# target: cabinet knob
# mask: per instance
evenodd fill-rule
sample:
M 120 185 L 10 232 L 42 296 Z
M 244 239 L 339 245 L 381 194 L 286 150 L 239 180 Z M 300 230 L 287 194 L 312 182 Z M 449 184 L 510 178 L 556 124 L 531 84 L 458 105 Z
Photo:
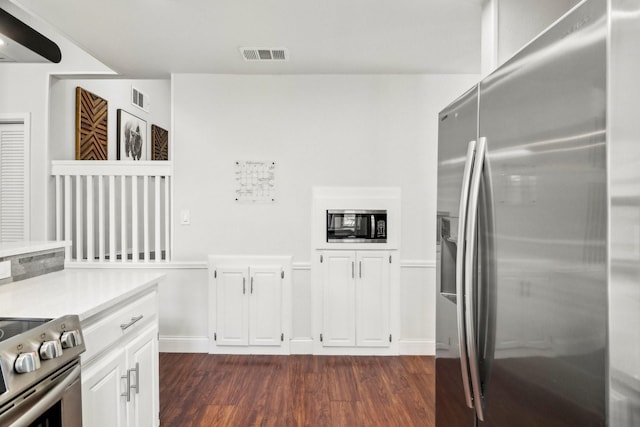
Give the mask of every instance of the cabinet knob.
M 82 338 L 80 332 L 77 330 L 73 330 L 69 331 L 63 332 L 60 339 L 63 349 L 76 347 L 78 345 L 82 344 Z
M 27 373 L 32 372 L 40 368 L 40 360 L 36 352 L 28 352 L 19 354 L 14 364 L 14 368 L 17 373 Z
M 40 356 L 43 360 L 53 359 L 61 356 L 63 352 L 62 346 L 60 340 L 54 339 L 56 340 L 47 341 L 43 342 L 39 350 Z

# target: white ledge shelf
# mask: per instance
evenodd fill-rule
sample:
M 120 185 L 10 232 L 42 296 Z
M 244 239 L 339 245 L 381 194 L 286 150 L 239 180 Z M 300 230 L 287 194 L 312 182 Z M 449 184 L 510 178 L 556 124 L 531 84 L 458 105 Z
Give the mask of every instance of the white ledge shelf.
M 64 241 L 18 241 L 16 242 L 0 242 L 0 258 L 49 250 L 61 248 L 65 248 L 70 245 L 70 242 Z

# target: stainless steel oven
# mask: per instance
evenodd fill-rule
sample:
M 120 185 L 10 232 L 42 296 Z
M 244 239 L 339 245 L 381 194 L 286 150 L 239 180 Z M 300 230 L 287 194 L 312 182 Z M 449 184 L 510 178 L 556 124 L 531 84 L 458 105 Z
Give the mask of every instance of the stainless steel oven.
M 82 427 L 82 413 L 80 355 L 85 349 L 78 316 L 65 316 L 54 320 L 44 319 L 0 319 L 0 426 L 21 427 Z

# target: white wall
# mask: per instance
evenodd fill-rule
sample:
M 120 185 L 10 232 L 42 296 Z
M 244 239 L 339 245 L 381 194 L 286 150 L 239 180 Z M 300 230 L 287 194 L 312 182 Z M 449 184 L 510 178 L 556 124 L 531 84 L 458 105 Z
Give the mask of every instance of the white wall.
M 435 259 L 435 192 L 437 137 L 437 112 L 476 80 L 476 76 L 234 76 L 180 74 L 173 76 L 175 191 L 175 211 L 190 210 L 191 225 L 181 225 L 175 221 L 175 260 L 202 260 L 210 253 L 267 254 L 292 254 L 295 261 L 309 261 L 311 186 L 401 186 L 403 219 L 402 258 Z M 234 164 L 235 160 L 272 160 L 277 162 L 276 180 L 278 198 L 275 204 L 240 204 L 235 202 Z
M 499 0 L 498 15 L 499 30 L 498 45 L 498 60 L 501 64 L 536 36 L 558 19 L 580 0 Z
M 402 337 L 412 342 L 433 342 L 435 334 L 435 234 L 437 143 L 437 112 L 478 80 L 476 75 L 423 76 L 413 75 L 374 76 L 369 75 L 247 76 L 178 74 L 173 76 L 173 134 L 175 233 L 174 259 L 178 262 L 204 262 L 208 254 L 294 255 L 293 312 L 293 337 L 310 337 L 310 251 L 311 187 L 316 186 L 400 186 L 402 193 L 402 225 L 401 258 L 405 261 L 402 270 Z M 277 202 L 273 204 L 239 204 L 235 202 L 234 164 L 235 160 L 271 160 L 277 162 Z M 203 304 L 197 298 L 208 284 L 191 282 L 185 285 L 194 290 L 191 297 L 186 297 L 196 306 Z M 182 316 L 190 317 L 186 306 L 165 305 L 162 312 L 182 311 Z M 183 209 L 191 212 L 191 225 L 179 225 L 179 214 Z
M 60 74 L 113 74 L 113 71 L 64 38 L 49 26 L 26 13 L 7 0 L 0 0 L 0 7 L 17 17 L 57 43 L 62 51 L 62 61 L 58 64 L 45 63 L 29 64 L 14 64 L 4 63 L 0 64 L 0 113 L 29 113 L 31 118 L 31 160 L 30 164 L 31 194 L 30 200 L 31 212 L 30 230 L 31 240 L 45 240 L 47 221 L 46 215 L 47 199 L 47 183 L 49 179 L 48 120 L 48 108 L 49 80 L 51 75 Z
M 498 66 L 503 63 L 535 37 L 577 4 L 581 0 L 484 0 L 482 7 L 482 43 L 481 67 L 483 75 L 487 75 Z
M 108 160 L 117 160 L 117 110 L 122 109 L 146 121 L 147 125 L 147 149 L 151 145 L 151 125 L 154 124 L 170 131 L 171 113 L 171 87 L 170 80 L 147 80 L 105 79 L 97 78 L 87 79 L 59 78 L 55 77 L 51 79 L 50 100 L 50 125 L 49 138 L 50 156 L 52 160 L 75 160 L 76 88 L 79 86 L 107 100 L 108 104 Z M 131 90 L 132 86 L 143 92 L 151 100 L 146 112 L 131 103 Z M 150 150 L 146 150 L 150 160 Z

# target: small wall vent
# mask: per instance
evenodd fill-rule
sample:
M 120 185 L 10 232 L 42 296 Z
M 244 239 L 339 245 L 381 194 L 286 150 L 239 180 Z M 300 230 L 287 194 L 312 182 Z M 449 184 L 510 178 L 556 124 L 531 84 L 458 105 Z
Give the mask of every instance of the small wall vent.
M 244 47 L 239 49 L 245 61 L 284 61 L 288 60 L 288 53 L 286 49 L 282 48 L 250 48 Z
M 149 100 L 148 96 L 138 89 L 132 86 L 131 91 L 131 101 L 134 106 L 136 106 L 146 112 L 148 112 Z

